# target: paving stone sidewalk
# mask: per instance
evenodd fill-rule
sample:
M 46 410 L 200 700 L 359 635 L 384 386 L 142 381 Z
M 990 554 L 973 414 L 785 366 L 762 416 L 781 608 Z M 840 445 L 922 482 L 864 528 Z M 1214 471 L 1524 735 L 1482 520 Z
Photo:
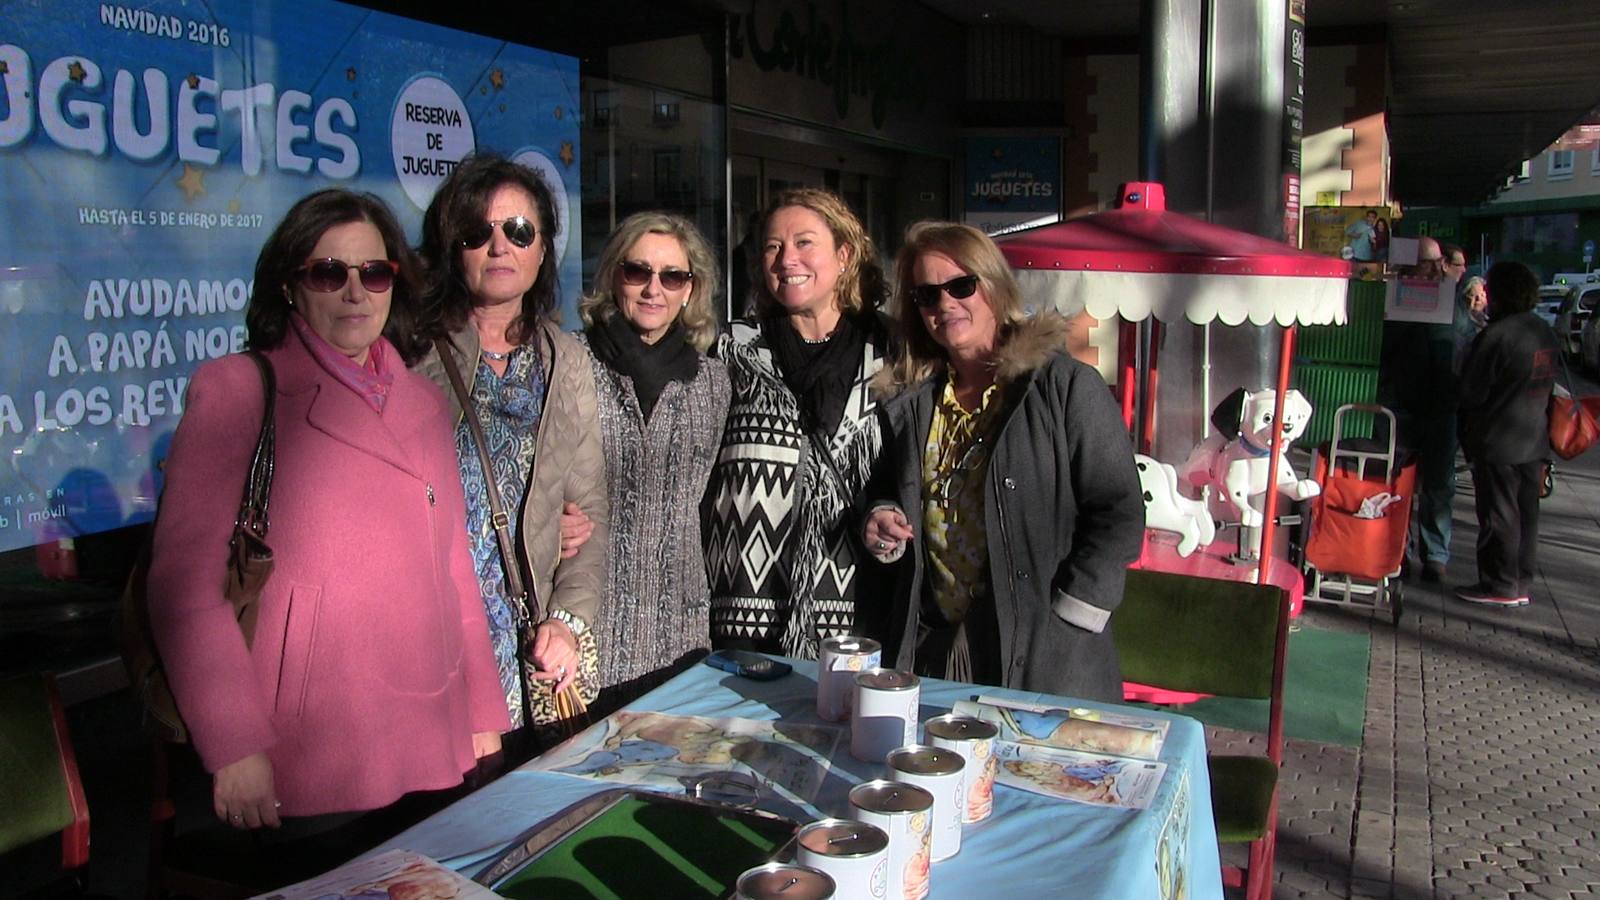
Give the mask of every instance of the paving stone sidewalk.
M 1290 740 L 1283 774 L 1276 898 L 1600 897 L 1600 561 L 1600 451 L 1557 467 L 1556 490 L 1541 509 L 1540 582 L 1528 607 L 1513 610 L 1481 609 L 1451 597 L 1451 588 L 1476 580 L 1472 551 L 1476 535 L 1471 479 L 1463 473 L 1456 502 L 1452 554 L 1444 583 L 1406 582 L 1405 613 L 1397 629 L 1382 616 L 1312 605 L 1302 621 L 1315 627 L 1367 631 L 1372 639 L 1365 730 L 1360 750 Z M 1214 730 L 1213 741 L 1222 748 L 1261 738 Z

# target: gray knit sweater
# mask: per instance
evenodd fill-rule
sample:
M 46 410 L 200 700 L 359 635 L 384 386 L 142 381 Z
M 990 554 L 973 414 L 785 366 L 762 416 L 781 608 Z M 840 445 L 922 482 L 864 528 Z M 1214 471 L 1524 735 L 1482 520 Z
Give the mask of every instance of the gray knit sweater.
M 665 387 L 646 424 L 630 378 L 614 372 L 589 351 L 595 381 L 611 511 L 606 588 L 594 627 L 600 656 L 601 686 L 613 686 L 657 671 L 689 651 L 710 646 L 708 590 L 699 509 L 720 443 L 730 397 L 730 382 L 723 363 L 702 357 L 696 377 L 688 383 L 672 382 Z

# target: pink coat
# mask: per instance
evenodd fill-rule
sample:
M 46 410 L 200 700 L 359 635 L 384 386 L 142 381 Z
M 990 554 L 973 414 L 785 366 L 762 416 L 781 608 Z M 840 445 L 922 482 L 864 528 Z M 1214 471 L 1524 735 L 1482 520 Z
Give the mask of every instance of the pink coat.
M 222 594 L 224 559 L 264 403 L 258 369 L 246 356 L 234 355 L 200 366 L 189 385 L 186 410 L 171 445 L 148 585 L 152 626 L 169 679 L 202 760 L 209 771 L 264 750 L 270 759 L 283 815 L 305 815 L 379 808 L 412 791 L 452 787 L 474 764 L 471 734 L 510 727 L 464 527 L 464 500 L 444 400 L 430 382 L 395 365 L 396 378 L 382 415 L 326 373 L 293 333 L 268 355 L 276 368 L 276 453 L 268 538 L 277 562 L 264 591 L 255 640 L 247 647 Z

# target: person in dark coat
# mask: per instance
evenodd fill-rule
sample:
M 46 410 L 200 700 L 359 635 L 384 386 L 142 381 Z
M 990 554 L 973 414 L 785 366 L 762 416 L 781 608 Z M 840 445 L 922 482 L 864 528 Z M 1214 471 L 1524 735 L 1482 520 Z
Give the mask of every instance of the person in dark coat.
M 1532 311 L 1537 302 L 1538 280 L 1531 270 L 1518 262 L 1496 263 L 1488 273 L 1489 323 L 1475 340 L 1463 370 L 1458 417 L 1461 445 L 1471 465 L 1479 530 L 1476 551 L 1478 583 L 1457 589 L 1456 596 L 1466 602 L 1503 607 L 1527 606 L 1536 566 L 1539 502 L 1543 466 L 1549 457 L 1548 409 L 1560 362 L 1560 346 L 1554 331 Z
M 884 632 L 886 660 L 928 676 L 1110 701 L 1121 700 L 1121 674 L 1108 619 L 1122 599 L 1126 567 L 1139 555 L 1145 515 L 1131 445 L 1111 394 L 1097 372 L 1066 353 L 1066 320 L 1053 313 L 1025 316 L 1015 281 L 994 243 L 979 230 L 950 222 L 913 225 L 897 260 L 897 312 L 905 337 L 905 353 L 876 380 L 884 401 L 886 449 L 863 534 L 868 550 L 886 563 L 904 557 Z

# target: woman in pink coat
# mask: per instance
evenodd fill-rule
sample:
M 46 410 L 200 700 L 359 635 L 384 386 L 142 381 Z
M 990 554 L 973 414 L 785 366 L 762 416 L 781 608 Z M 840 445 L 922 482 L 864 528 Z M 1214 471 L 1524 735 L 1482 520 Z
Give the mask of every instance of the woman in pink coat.
M 203 365 L 194 374 L 171 448 L 149 579 L 151 624 L 171 685 L 201 761 L 212 775 L 214 812 L 237 829 L 277 826 L 285 819 L 378 810 L 410 793 L 456 787 L 478 758 L 495 751 L 509 723 L 466 544 L 463 497 L 444 399 L 425 378 L 408 372 L 416 262 L 392 213 L 372 195 L 327 189 L 299 201 L 269 238 L 258 260 L 246 318 L 251 348 L 263 351 L 275 370 L 276 453 L 268 538 L 276 566 L 262 593 L 256 629 L 248 646 L 223 591 L 224 558 L 264 407 L 262 378 L 252 360 L 239 353 Z

